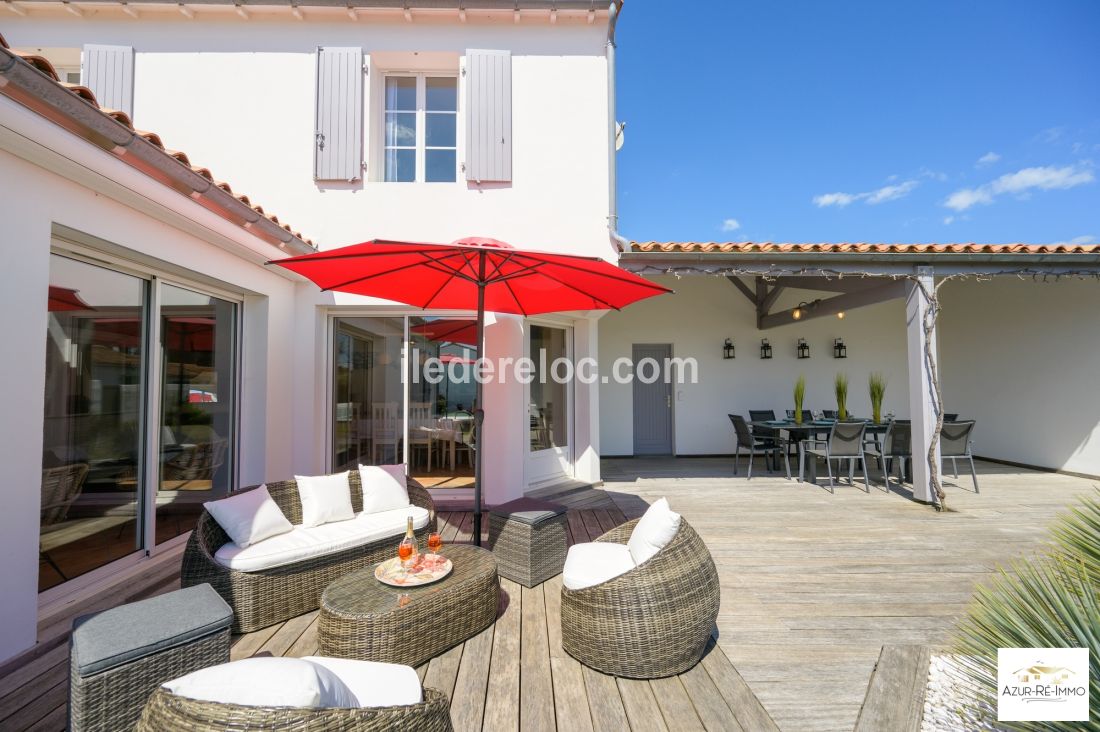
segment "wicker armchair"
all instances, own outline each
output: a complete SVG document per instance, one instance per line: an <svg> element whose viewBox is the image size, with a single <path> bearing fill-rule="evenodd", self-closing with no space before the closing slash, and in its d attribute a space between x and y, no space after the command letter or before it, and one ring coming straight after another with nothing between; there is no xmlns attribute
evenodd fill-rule
<svg viewBox="0 0 1100 732"><path fill-rule="evenodd" d="M563 649L583 664L610 675L634 678L657 678L677 674L691 668L701 659L714 626L720 604L720 591L717 571L707 547L685 519L681 518L679 529L669 544L655 556L629 572L597 585L577 590L563 588L561 602L561 628ZM599 537L596 541L626 543L638 520L632 520Z"/></svg>
<svg viewBox="0 0 1100 732"><path fill-rule="evenodd" d="M250 632L319 609L322 590L336 579L357 570L372 566L392 556L400 537L395 535L373 543L279 567L253 572L231 570L215 561L214 554L230 538L204 509L188 542L182 561L181 582L183 588L208 582L234 610L233 633ZM298 525L302 522L301 504L295 480L266 483L272 497L292 524ZM426 526L416 532L417 540L423 543L436 525L434 504L428 491L414 479L408 478L408 491L411 504L427 509L431 515ZM351 470L349 475L353 510L362 511L362 489L358 470Z"/></svg>
<svg viewBox="0 0 1100 732"><path fill-rule="evenodd" d="M294 730L302 732L377 732L408 729L429 732L450 732L452 728L449 711L449 699L443 692L429 688L424 689L422 702L416 705L354 709L346 708L312 709L285 707L252 707L195 700L175 695L160 687L151 696L135 729L139 732L210 732L260 730Z"/></svg>

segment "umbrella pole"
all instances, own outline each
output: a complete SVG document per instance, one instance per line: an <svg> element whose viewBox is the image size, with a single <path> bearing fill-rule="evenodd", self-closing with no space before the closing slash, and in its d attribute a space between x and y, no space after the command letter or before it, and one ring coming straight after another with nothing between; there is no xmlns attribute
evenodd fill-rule
<svg viewBox="0 0 1100 732"><path fill-rule="evenodd" d="M483 431L484 412L483 407L483 385L475 363L474 371L475 379L475 407L474 411L475 429L475 456L474 511L473 530L475 546L481 546L482 493ZM476 334L478 351L477 359L485 359L484 338L485 298L485 271L486 259L484 253L479 253L478 306Z"/></svg>

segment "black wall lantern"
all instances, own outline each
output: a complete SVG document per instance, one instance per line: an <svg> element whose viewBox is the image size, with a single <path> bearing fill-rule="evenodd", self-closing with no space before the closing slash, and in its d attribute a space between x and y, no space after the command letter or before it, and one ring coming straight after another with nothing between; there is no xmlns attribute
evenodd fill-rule
<svg viewBox="0 0 1100 732"><path fill-rule="evenodd" d="M727 338L724 343L723 350L723 359L735 359L735 347L731 339Z"/></svg>
<svg viewBox="0 0 1100 732"><path fill-rule="evenodd" d="M762 339L760 349L760 359L772 359L772 347L769 343L767 338Z"/></svg>
<svg viewBox="0 0 1100 732"><path fill-rule="evenodd" d="M834 341L834 358L843 359L847 357L847 350L842 338L836 338Z"/></svg>
<svg viewBox="0 0 1100 732"><path fill-rule="evenodd" d="M808 345L803 338L799 338L797 342L797 359L806 359L810 358L810 353Z"/></svg>

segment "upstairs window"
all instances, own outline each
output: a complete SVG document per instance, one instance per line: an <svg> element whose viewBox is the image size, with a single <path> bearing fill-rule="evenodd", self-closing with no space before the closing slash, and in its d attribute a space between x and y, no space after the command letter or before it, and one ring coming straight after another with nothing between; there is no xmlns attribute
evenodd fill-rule
<svg viewBox="0 0 1100 732"><path fill-rule="evenodd" d="M455 182L457 178L457 143L458 81L455 76L419 74L387 75L385 79L384 132L384 180L388 182Z"/></svg>

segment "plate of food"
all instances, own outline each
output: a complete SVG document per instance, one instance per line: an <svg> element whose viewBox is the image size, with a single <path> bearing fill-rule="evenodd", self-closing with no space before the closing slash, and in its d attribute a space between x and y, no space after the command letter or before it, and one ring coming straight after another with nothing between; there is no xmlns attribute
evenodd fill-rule
<svg viewBox="0 0 1100 732"><path fill-rule="evenodd" d="M420 554L406 567L399 558L395 557L379 564L375 570L375 576L377 580L385 584L398 587L410 587L424 585L439 581L449 575L454 567L451 560L439 554Z"/></svg>

